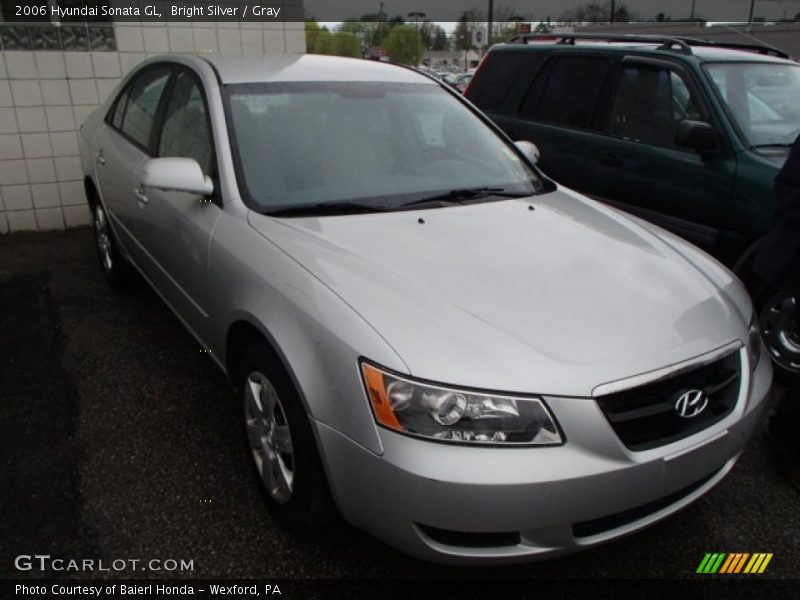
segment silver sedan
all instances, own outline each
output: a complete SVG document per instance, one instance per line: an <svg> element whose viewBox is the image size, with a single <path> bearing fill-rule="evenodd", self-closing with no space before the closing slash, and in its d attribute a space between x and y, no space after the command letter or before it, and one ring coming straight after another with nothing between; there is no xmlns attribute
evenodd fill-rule
<svg viewBox="0 0 800 600"><path fill-rule="evenodd" d="M410 554L438 562L513 562L571 552L633 532L675 512L708 491L730 471L761 417L773 371L762 355L751 303L740 282L710 257L663 230L612 210L550 181L536 169L536 147L513 142L449 87L410 69L367 61L312 56L241 58L169 56L150 59L132 72L81 128L83 167L102 271L111 284L123 287L134 269L147 280L230 379L242 406L242 420L269 511L285 528L304 529L325 525L335 514Z"/></svg>

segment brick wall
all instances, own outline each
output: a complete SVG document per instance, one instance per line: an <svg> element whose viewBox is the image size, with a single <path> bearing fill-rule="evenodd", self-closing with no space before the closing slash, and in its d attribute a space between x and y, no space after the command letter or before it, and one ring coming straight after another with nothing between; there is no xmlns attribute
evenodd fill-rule
<svg viewBox="0 0 800 600"><path fill-rule="evenodd" d="M78 147L77 130L88 113L107 96L129 70L145 58L168 52L202 52L274 54L305 52L304 24L300 22L283 23L213 23L149 24L115 23L116 51L3 50L0 54L0 234L28 230L55 230L90 224L90 215L85 203Z"/></svg>

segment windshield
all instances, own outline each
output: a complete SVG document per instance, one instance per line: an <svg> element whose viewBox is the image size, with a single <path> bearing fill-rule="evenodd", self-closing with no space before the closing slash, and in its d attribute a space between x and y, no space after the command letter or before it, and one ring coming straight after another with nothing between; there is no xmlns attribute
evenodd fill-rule
<svg viewBox="0 0 800 600"><path fill-rule="evenodd" d="M750 147L790 145L800 133L800 66L766 63L727 64L713 64L706 67L714 83Z"/></svg>
<svg viewBox="0 0 800 600"><path fill-rule="evenodd" d="M438 86L429 84L300 82L227 86L226 92L240 185L254 210L275 213L301 207L350 203L387 210L456 190L477 189L496 191L501 194L471 194L475 198L533 195L542 190L542 181L514 150L466 107Z"/></svg>

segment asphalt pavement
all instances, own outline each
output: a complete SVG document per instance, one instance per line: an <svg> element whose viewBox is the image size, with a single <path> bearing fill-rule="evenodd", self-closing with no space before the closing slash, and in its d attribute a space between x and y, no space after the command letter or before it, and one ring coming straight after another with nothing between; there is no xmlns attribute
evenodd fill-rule
<svg viewBox="0 0 800 600"><path fill-rule="evenodd" d="M13 557L39 552L65 557L124 558L193 560L193 571L171 574L185 577L288 578L692 578L705 552L772 552L774 557L763 577L800 578L800 494L786 483L773 467L764 438L757 434L730 475L707 495L671 518L627 538L570 557L509 567L455 568L424 563L408 557L343 523L324 533L301 538L280 531L267 514L245 450L239 410L225 378L154 292L142 283L124 294L110 290L100 275L90 229L54 233L14 235L0 238L0 441L2 511L0 519L0 577L18 577ZM113 575L142 576L131 569Z"/></svg>

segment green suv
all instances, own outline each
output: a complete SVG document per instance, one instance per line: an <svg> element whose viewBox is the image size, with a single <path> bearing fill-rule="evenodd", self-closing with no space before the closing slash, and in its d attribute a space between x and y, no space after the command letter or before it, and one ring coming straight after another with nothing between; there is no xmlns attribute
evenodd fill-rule
<svg viewBox="0 0 800 600"><path fill-rule="evenodd" d="M635 36L568 33L546 37L527 35L493 47L484 58L465 94L513 139L533 142L540 150L539 166L558 182L659 225L703 247L731 266L745 261L772 224L774 179L800 130L800 66L783 53L770 47L724 44L682 37ZM789 292L771 301L764 311L765 342L781 368L793 372L800 372L800 344L785 336Z"/></svg>

